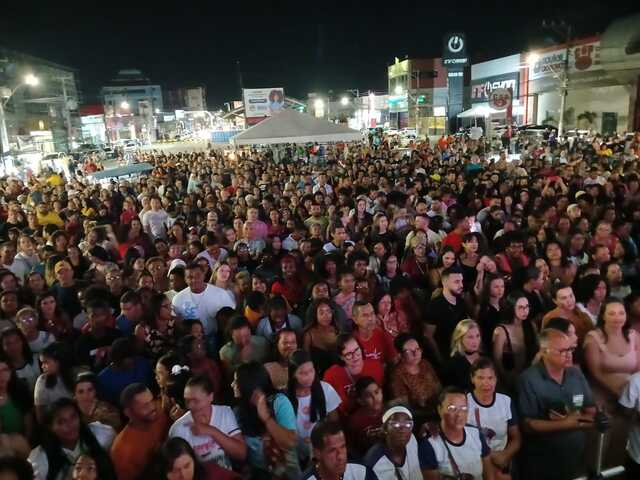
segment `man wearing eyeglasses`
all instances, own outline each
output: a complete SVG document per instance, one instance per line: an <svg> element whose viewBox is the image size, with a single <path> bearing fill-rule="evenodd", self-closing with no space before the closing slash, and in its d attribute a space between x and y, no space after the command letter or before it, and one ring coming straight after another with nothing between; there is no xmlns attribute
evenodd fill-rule
<svg viewBox="0 0 640 480"><path fill-rule="evenodd" d="M404 406L393 406L385 411L382 418L385 438L384 442L374 445L365 456L364 464L371 469L379 480L423 480L422 468L426 463L425 459L419 454L417 441L412 432L414 424L411 411Z"/></svg>
<svg viewBox="0 0 640 480"><path fill-rule="evenodd" d="M484 435L478 427L467 425L468 409L467 397L464 391L454 387L447 387L439 394L438 411L441 420L436 434L430 437L421 439L419 443L419 453L424 460L423 471L424 480L439 480L445 478L453 478L467 480L495 480L495 471L490 456L491 451Z"/></svg>
<svg viewBox="0 0 640 480"><path fill-rule="evenodd" d="M585 464L583 457L585 442L585 430L592 427L596 411L591 390L581 370L572 365L573 346L569 337L558 330L546 329L540 335L540 349L541 359L521 374L518 385L518 403L526 438L523 442L523 469L524 479L549 480L571 479L579 475L581 469Z"/></svg>

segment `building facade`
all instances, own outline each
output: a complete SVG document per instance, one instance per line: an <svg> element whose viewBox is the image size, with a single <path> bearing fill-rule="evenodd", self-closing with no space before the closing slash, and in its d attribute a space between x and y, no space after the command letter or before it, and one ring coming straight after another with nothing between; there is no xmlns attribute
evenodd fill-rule
<svg viewBox="0 0 640 480"><path fill-rule="evenodd" d="M79 128L78 105L81 99L78 87L78 73L76 69L9 49L0 47L0 100L3 104L0 121L0 139L3 151L25 151L30 150L45 153L60 151L68 151L75 139L79 139ZM25 83L26 74L35 77L37 85L30 86Z"/></svg>
<svg viewBox="0 0 640 480"><path fill-rule="evenodd" d="M490 109L488 103L488 96L494 88L511 88L513 93L513 122L517 124L538 124L559 126L563 84L567 91L563 119L565 132L573 130L588 130L605 134L622 133L640 129L640 50L639 46L640 14L615 21L600 35L571 40L568 44L561 44L532 50L472 65L471 72L471 108L460 115L468 122L483 123L488 128L494 125L507 123L506 112Z"/></svg>
<svg viewBox="0 0 640 480"><path fill-rule="evenodd" d="M196 86L198 87L184 88L180 88L167 90L163 93L164 99L164 109L168 111L182 110L197 111L207 111L206 92L206 88L203 86Z"/></svg>
<svg viewBox="0 0 640 480"><path fill-rule="evenodd" d="M448 99L447 86L447 72L443 66L441 58L421 59L406 59L401 61L397 57L394 63L388 67L389 117L390 127L399 129L406 128L415 128L420 135L438 135L445 132Z"/></svg>
<svg viewBox="0 0 640 480"><path fill-rule="evenodd" d="M163 110L162 90L160 85L153 84L140 70L132 69L120 71L112 81L101 89L101 94L103 101L107 132L107 136L111 142L117 142L124 139L138 139L151 142L155 140L155 126L154 115Z"/></svg>

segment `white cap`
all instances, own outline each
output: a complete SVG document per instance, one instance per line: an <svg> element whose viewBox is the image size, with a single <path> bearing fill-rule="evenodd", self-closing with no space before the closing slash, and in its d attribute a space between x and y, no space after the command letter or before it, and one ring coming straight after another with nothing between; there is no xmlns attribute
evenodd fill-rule
<svg viewBox="0 0 640 480"><path fill-rule="evenodd" d="M180 259L174 259L170 264L167 276L169 276L174 269L178 267L186 267L186 263L184 260Z"/></svg>

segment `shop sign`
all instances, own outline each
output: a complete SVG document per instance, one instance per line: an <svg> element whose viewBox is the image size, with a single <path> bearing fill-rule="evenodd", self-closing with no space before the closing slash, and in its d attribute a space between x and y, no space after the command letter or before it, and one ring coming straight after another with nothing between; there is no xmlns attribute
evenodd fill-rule
<svg viewBox="0 0 640 480"><path fill-rule="evenodd" d="M602 68L600 60L600 40L579 45L574 45L569 50L569 57L568 68L570 74L589 71L597 70ZM566 48L541 53L536 62L530 67L529 76L529 80L534 80L548 76L557 75L561 75L564 68L564 64L566 56Z"/></svg>
<svg viewBox="0 0 640 480"><path fill-rule="evenodd" d="M453 32L446 35L443 40L443 49L442 62L445 67L450 70L462 69L469 64L469 59L467 53L466 37L464 33L458 32Z"/></svg>
<svg viewBox="0 0 640 480"><path fill-rule="evenodd" d="M517 99L519 95L519 72L513 72L505 74L497 75L474 80L471 83L471 102L474 103L487 102L492 92L497 89L512 89L513 95Z"/></svg>
<svg viewBox="0 0 640 480"><path fill-rule="evenodd" d="M490 107L496 110L502 111L507 109L512 102L512 95L510 90L506 88L495 88L489 95L488 99Z"/></svg>

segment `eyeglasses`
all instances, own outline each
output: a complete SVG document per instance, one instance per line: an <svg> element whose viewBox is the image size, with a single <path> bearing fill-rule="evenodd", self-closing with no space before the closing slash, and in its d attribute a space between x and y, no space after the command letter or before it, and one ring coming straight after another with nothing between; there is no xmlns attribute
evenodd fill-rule
<svg viewBox="0 0 640 480"><path fill-rule="evenodd" d="M530 305L526 304L528 305L518 305L517 308L522 310L526 310L530 309Z"/></svg>
<svg viewBox="0 0 640 480"><path fill-rule="evenodd" d="M448 413L466 413L468 410L468 406L447 405L446 409Z"/></svg>
<svg viewBox="0 0 640 480"><path fill-rule="evenodd" d="M411 419L406 421L390 421L388 424L389 428L397 430L403 429L406 430L410 430L414 427L414 423Z"/></svg>
<svg viewBox="0 0 640 480"><path fill-rule="evenodd" d="M357 358L361 356L362 352L360 348L347 352L344 352L342 356L346 359L352 359Z"/></svg>
<svg viewBox="0 0 640 480"><path fill-rule="evenodd" d="M418 347L414 349L405 349L404 348L403 353L407 354L416 355L422 352L422 348Z"/></svg>
<svg viewBox="0 0 640 480"><path fill-rule="evenodd" d="M560 355L565 355L572 354L574 353L576 349L575 347L571 347L564 349L557 349L549 347L547 350L556 352L557 353Z"/></svg>

